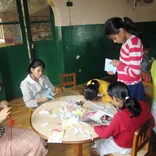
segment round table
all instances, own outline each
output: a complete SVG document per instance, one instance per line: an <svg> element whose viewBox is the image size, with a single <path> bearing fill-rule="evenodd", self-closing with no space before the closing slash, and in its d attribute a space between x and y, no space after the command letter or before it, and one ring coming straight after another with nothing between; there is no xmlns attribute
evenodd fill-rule
<svg viewBox="0 0 156 156"><path fill-rule="evenodd" d="M89 101L85 100L83 96L81 95L74 95L70 96L65 96L57 98L53 100L47 102L41 105L37 108L36 108L32 114L30 119L30 123L32 128L37 134L43 138L48 140L48 138L53 129L58 129L62 128L62 126L63 120L61 119L62 111L61 112L63 104L64 105L68 105L69 102L70 106L73 102L73 106L75 101L82 101L84 102L83 107L86 108L91 108L96 105L95 104ZM92 127L88 124L82 122L78 122L78 124L77 125L73 125L73 128L66 128L64 132L64 136L62 142L64 144L72 144L74 147L74 156L82 156L82 144L84 143L91 142L91 141L99 139L98 135L95 133L93 127ZM81 133L79 133L75 134L75 128L80 128L90 133L90 134L89 138L88 136ZM100 101L101 102L97 102L98 105L109 105L114 108L114 112L115 111L117 110L111 104ZM47 110L45 111L50 110L51 114L47 114L43 111Z"/></svg>

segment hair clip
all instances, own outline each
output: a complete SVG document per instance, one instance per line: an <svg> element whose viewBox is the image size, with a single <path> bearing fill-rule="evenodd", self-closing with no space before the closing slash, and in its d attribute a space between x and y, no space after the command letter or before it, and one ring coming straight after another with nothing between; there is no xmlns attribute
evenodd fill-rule
<svg viewBox="0 0 156 156"><path fill-rule="evenodd" d="M129 96L126 96L125 99L126 100L130 98Z"/></svg>

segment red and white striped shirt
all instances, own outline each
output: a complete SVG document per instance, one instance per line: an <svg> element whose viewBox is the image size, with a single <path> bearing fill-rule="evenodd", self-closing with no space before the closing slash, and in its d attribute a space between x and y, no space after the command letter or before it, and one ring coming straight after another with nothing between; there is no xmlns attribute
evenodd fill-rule
<svg viewBox="0 0 156 156"><path fill-rule="evenodd" d="M143 46L141 41L137 36L133 35L132 35L122 46L120 50L120 63L118 67L117 68L118 77L118 81L121 81L125 83L126 84L135 84L141 81L140 77L141 69L141 65L143 57Z"/></svg>

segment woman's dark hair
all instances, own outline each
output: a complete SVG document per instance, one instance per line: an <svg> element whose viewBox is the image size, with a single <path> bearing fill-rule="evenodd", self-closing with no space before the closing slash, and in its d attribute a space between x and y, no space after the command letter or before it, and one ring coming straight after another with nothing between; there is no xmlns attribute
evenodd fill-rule
<svg viewBox="0 0 156 156"><path fill-rule="evenodd" d="M84 96L86 100L90 100L91 102L96 96L97 98L97 95L99 91L99 82L96 80L91 80L91 84L87 85L84 90Z"/></svg>
<svg viewBox="0 0 156 156"><path fill-rule="evenodd" d="M128 109L131 114L130 118L131 116L131 118L136 117L140 115L142 111L141 107L137 100L134 99L130 97L130 93L128 88L124 83L120 82L116 82L111 84L108 86L108 93L110 96L114 96L116 98L120 99L124 101L123 106L119 108L122 110L126 108Z"/></svg>
<svg viewBox="0 0 156 156"><path fill-rule="evenodd" d="M42 67L44 71L45 65L43 61L39 59L36 59L32 61L28 67L27 72L28 70L29 75L31 72L31 68L33 68L33 69L37 67L42 66Z"/></svg>
<svg viewBox="0 0 156 156"><path fill-rule="evenodd" d="M142 39L142 35L136 30L134 22L129 18L127 17L121 18L117 17L113 17L106 21L104 30L105 35L109 36L110 35L114 35L119 33L119 29L122 28L128 32L129 33L135 35L141 39Z"/></svg>

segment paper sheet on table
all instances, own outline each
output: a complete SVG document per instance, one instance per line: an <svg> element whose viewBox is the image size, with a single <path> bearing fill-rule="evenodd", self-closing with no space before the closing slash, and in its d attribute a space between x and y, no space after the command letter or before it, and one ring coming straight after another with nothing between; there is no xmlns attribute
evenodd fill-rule
<svg viewBox="0 0 156 156"><path fill-rule="evenodd" d="M114 67L111 63L112 60L111 59L107 59L106 57L105 61L105 65L104 70L107 71L112 71L115 75L117 68L118 67Z"/></svg>
<svg viewBox="0 0 156 156"><path fill-rule="evenodd" d="M62 142L64 135L64 131L61 131L57 130L59 131L55 130L51 133L53 134L49 136L48 139L48 143L62 143Z"/></svg>

